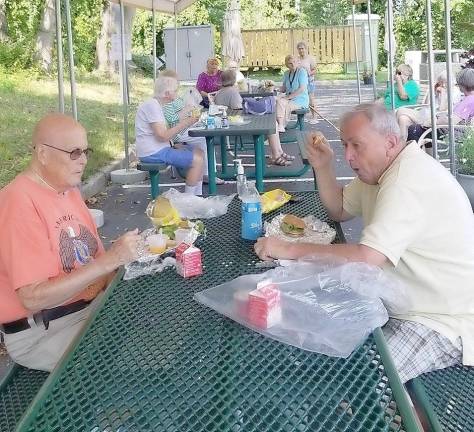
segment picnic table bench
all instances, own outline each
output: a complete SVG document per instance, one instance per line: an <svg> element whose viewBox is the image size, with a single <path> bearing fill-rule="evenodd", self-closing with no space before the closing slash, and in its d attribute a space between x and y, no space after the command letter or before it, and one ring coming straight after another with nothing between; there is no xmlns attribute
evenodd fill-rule
<svg viewBox="0 0 474 432"><path fill-rule="evenodd" d="M36 395L49 374L46 372L28 369L14 363L12 363L0 383L0 431L5 432L12 432L16 430L16 427L22 416Z"/></svg>
<svg viewBox="0 0 474 432"><path fill-rule="evenodd" d="M474 412L472 408L474 400L474 368L459 365L421 375L407 384L412 391L415 397L415 401L423 412L429 424L430 431L435 432L469 432L474 430Z"/></svg>

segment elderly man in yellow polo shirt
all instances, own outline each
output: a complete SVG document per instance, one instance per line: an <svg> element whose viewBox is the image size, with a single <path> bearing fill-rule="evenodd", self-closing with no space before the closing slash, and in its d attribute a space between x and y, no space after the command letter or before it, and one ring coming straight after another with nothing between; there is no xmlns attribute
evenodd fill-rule
<svg viewBox="0 0 474 432"><path fill-rule="evenodd" d="M453 176L434 159L421 150L415 142L407 144L400 139L400 130L393 114L378 104L363 104L345 114L341 120L341 140L344 146L346 160L358 176L344 188L337 183L333 167L333 151L321 134L311 135L307 144L308 158L315 170L321 199L331 217L337 221L346 221L357 216L363 217L364 227L359 244L319 245L287 242L271 237L259 239L255 245L256 254L263 259L281 258L296 259L306 255L333 254L354 261L369 263L397 276L408 287L409 307L405 314L391 317L383 330L402 381L405 382L423 373L457 364L474 365L474 217L468 198Z"/></svg>

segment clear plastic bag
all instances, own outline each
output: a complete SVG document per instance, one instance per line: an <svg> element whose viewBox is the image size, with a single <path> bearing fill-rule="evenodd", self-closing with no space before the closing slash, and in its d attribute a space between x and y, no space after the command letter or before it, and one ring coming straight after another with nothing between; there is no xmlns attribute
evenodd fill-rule
<svg viewBox="0 0 474 432"><path fill-rule="evenodd" d="M162 195L170 200L171 204L178 210L180 217L188 219L204 219L211 218L223 215L227 213L228 206L236 194L228 196L213 196L205 198L186 193L182 193L172 187Z"/></svg>
<svg viewBox="0 0 474 432"><path fill-rule="evenodd" d="M160 272L169 267L175 267L176 262L174 258L170 255L174 254L174 250L175 244L169 246L164 253L159 255L150 253L147 244L147 238L152 235L156 234L156 230L152 228L144 231L140 234L143 240L142 245L142 249L137 260L125 265L125 272L123 278L124 280L128 280L136 278L140 276L152 274ZM192 234L197 235L197 233L193 233Z"/></svg>
<svg viewBox="0 0 474 432"><path fill-rule="evenodd" d="M374 329L383 325L388 319L388 313L380 297L382 294L391 301L399 297L406 298L403 286L380 269L361 263L343 263L324 259L317 261L300 261L256 275L246 275L196 294L195 299L203 304L264 335L288 344L310 351L338 357L348 357L367 337ZM249 293L256 289L257 283L270 278L279 291L280 314L268 329L252 324L251 310Z"/></svg>

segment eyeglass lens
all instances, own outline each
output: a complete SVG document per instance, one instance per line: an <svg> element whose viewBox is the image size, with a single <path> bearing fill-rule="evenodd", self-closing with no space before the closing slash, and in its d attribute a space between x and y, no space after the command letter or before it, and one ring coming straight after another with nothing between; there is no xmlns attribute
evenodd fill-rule
<svg viewBox="0 0 474 432"><path fill-rule="evenodd" d="M87 158L93 150L89 148L83 150L78 148L79 149L75 149L70 152L70 157L72 160L76 160L80 158L83 152Z"/></svg>

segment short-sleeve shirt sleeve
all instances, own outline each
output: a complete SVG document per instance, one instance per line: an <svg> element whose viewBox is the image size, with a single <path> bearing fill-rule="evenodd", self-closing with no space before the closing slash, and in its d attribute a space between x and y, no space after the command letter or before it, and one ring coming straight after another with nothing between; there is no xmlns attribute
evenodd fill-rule
<svg viewBox="0 0 474 432"><path fill-rule="evenodd" d="M378 194L370 223L363 229L361 237L360 243L372 248L383 254L396 266L399 260L409 245L413 244L422 232L424 223L428 220L420 204L420 198L408 186L396 184L392 184L381 188Z"/></svg>
<svg viewBox="0 0 474 432"><path fill-rule="evenodd" d="M405 84L404 88L408 96L408 104L415 104L417 103L420 91L418 84L414 80L410 80Z"/></svg>
<svg viewBox="0 0 474 432"><path fill-rule="evenodd" d="M353 216L360 216L362 213L361 197L362 193L362 186L360 180L356 178L353 180L343 188L343 208L345 211Z"/></svg>
<svg viewBox="0 0 474 432"><path fill-rule="evenodd" d="M148 124L155 123L166 123L162 107L152 99L151 100L143 104L141 108L142 112L143 118Z"/></svg>

